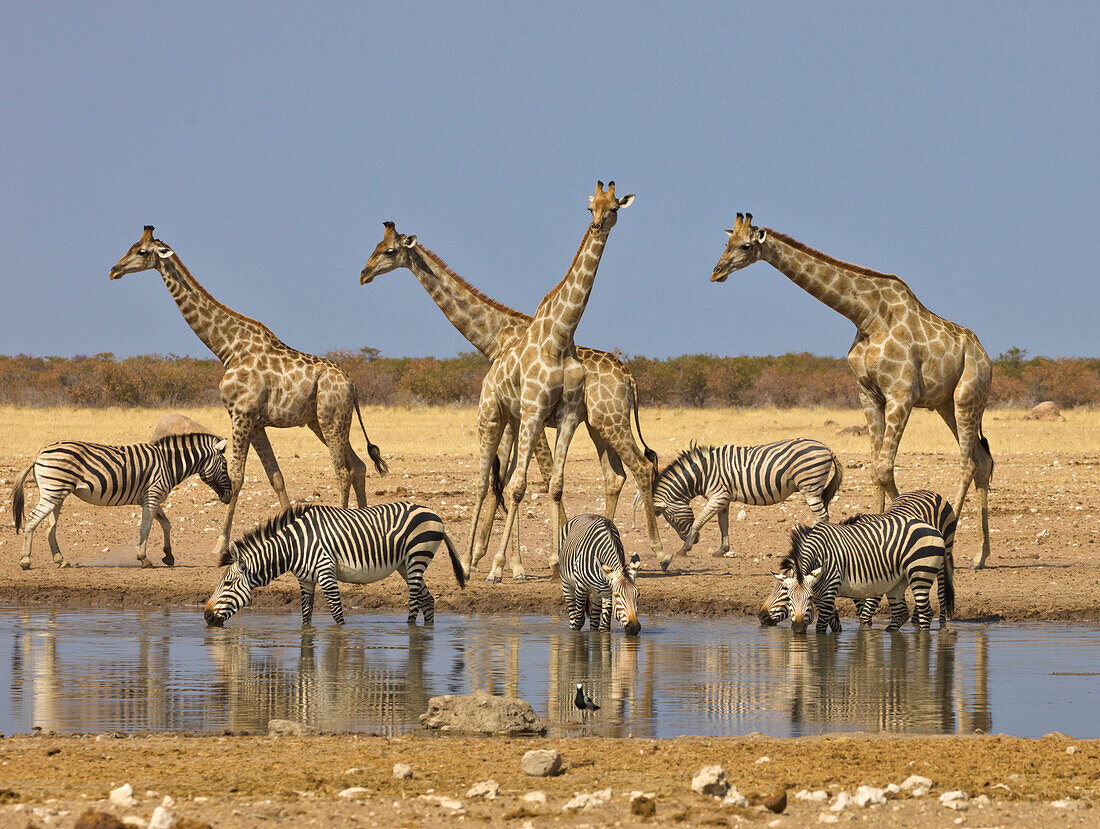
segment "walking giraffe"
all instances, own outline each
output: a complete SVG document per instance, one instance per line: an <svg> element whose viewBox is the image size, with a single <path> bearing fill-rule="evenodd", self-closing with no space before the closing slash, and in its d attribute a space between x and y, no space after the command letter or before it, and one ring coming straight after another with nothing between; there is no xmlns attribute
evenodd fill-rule
<svg viewBox="0 0 1100 829"><path fill-rule="evenodd" d="M471 535L465 565L468 573L488 549L475 534L487 492L491 470L505 428L510 425L516 437L508 476L511 493L503 537L486 580L500 581L517 510L525 494L527 469L538 437L548 424L557 427L549 492L554 505L550 564L553 578L558 578L557 562L561 531L566 521L562 500L564 466L569 444L584 410L585 368L577 356L573 336L591 292L597 270L610 231L617 221L617 211L631 205L634 195L616 198L614 181L605 189L601 181L590 199L592 218L566 276L543 298L530 325L507 343L483 381L478 413L478 432L480 448L479 487L471 521ZM514 578L521 579L526 575L517 549L511 563Z"/></svg>
<svg viewBox="0 0 1100 829"><path fill-rule="evenodd" d="M235 509L243 481L249 443L256 451L284 511L291 503L265 427L308 426L329 448L344 509L349 503L349 486L354 486L358 507L366 506L365 466L351 447L349 436L352 413L356 413L368 445L368 453L380 475L388 470L379 450L366 436L353 382L335 362L289 348L264 325L223 306L200 285L169 246L153 237L153 226L145 226L143 235L110 271L109 279L154 268L158 271L188 324L226 368L219 390L232 424L228 462L232 491L215 555L219 556L227 547Z"/></svg>
<svg viewBox="0 0 1100 829"><path fill-rule="evenodd" d="M654 555L661 559L662 546L653 503L653 486L657 471L657 456L642 439L637 414L637 390L634 378L618 358L604 351L577 346L575 354L585 369L584 408L581 417L596 448L605 481L605 516L613 520L625 478L624 463L635 479L645 509L650 545ZM360 281L364 285L400 267L411 271L454 326L473 345L492 362L498 359L509 341L529 325L533 319L486 296L455 273L436 254L419 244L416 236L398 233L393 222L384 222L384 234L362 271ZM535 457L545 478L552 475L552 456L543 430L536 435ZM509 425L500 444L506 457L514 436ZM481 533L487 546L495 511L490 511ZM643 448L639 450L630 427L632 412Z"/></svg>
<svg viewBox="0 0 1100 829"><path fill-rule="evenodd" d="M882 513L887 493L892 500L899 494L894 478L894 463L902 435L914 406L936 411L950 428L960 447L961 479L953 509L958 517L972 480L978 492L983 540L981 552L972 561L973 569L983 568L989 554L988 487L994 463L981 427L991 385L992 363L973 331L935 315L921 304L906 283L896 276L841 262L774 230L752 227L752 214L738 214L725 250L710 277L712 282L724 282L729 274L762 259L828 306L850 319L858 329L847 360L855 375L872 442L876 500L872 511Z"/></svg>

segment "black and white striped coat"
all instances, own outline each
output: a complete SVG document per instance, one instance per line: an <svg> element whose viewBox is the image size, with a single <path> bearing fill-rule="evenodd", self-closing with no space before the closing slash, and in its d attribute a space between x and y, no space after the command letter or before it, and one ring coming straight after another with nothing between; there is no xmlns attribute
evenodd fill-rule
<svg viewBox="0 0 1100 829"><path fill-rule="evenodd" d="M859 599L868 599L887 594L893 617L886 630L896 630L909 618L904 599L906 587L911 588L914 596L916 626L926 631L930 626L932 612L929 596L932 581L942 574L945 585L943 615L952 616L954 603L953 571L947 566L944 540L938 529L923 521L903 515L886 513L833 524L822 522L812 527L798 526L791 532L791 548L787 559L795 574L790 590L790 612L793 630L803 632L816 610L818 631L823 632L827 627L839 632L840 624L835 605L837 594Z"/></svg>
<svg viewBox="0 0 1100 829"><path fill-rule="evenodd" d="M950 502L940 494L929 490L917 490L901 494L893 500L885 514L895 514L915 518L936 527L945 540L945 566L953 569L953 548L956 530L956 517ZM789 599L790 588L794 580L793 568L785 558L780 565L780 571L772 574L777 581L769 599L763 603L759 616L763 625L776 625L788 617L790 608ZM855 599L857 611L861 626L870 627L875 613L881 602L881 596L867 599ZM937 580L941 627L946 626L946 577L941 575ZM864 520L872 516L860 514L847 519L843 523Z"/></svg>
<svg viewBox="0 0 1100 829"><path fill-rule="evenodd" d="M756 446L692 447L680 454L657 478L654 490L654 510L666 519L684 542L679 552L686 554L697 540L700 529L717 513L722 543L713 556L723 556L729 549L729 504L734 501L750 505L773 505L785 500L796 491L801 492L817 521L828 521L828 505L838 490L843 478L841 465L830 449L818 441L803 437ZM707 501L698 517L694 517L690 503L693 498L702 496Z"/></svg>
<svg viewBox="0 0 1100 829"><path fill-rule="evenodd" d="M635 555L628 567L619 533L613 522L601 515L581 514L568 521L563 529L559 557L559 574L572 630L581 630L587 614L590 618L591 629L610 630L612 616L616 616L628 635L636 635L641 631L637 616L637 589L634 581L640 563Z"/></svg>
<svg viewBox="0 0 1100 829"><path fill-rule="evenodd" d="M343 624L343 612L338 582L364 584L378 581L396 571L406 580L409 593L408 624L414 624L419 613L427 624L434 622L434 599L424 584L424 572L442 542L447 548L456 580L463 589L466 581L455 548L439 517L427 508L404 501L352 509L317 505L295 505L230 544L220 563L228 566L220 583L206 603L203 615L209 625L220 626L250 600L253 591L289 571L300 581L303 626L310 625L315 589L319 585L336 624Z"/></svg>
<svg viewBox="0 0 1100 829"><path fill-rule="evenodd" d="M55 563L62 567L69 566L60 552L56 538L57 521L64 501L71 493L91 504L104 506L141 505L142 513L137 555L142 567L152 566L146 556L146 543L154 517L161 526L164 538L163 562L171 567L174 563L170 540L170 524L161 506L172 490L185 479L196 473L207 483L223 503L228 503L232 491L224 454L226 441L206 432L165 436L150 443L116 446L74 441L55 442L41 449L32 463L18 475L12 495L12 507L16 531L20 530L23 521L25 480L32 474L39 489L39 502L27 519L21 565L22 569L30 569L30 555L34 531L44 518L49 520L48 538Z"/></svg>

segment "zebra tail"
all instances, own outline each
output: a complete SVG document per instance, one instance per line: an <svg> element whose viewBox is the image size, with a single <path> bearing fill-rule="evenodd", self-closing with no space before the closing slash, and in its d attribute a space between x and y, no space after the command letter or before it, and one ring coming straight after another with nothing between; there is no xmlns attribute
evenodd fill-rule
<svg viewBox="0 0 1100 829"><path fill-rule="evenodd" d="M953 557L945 555L944 571L943 575L944 583L944 608L941 608L941 613L948 618L953 618L955 614L955 594Z"/></svg>
<svg viewBox="0 0 1100 829"><path fill-rule="evenodd" d="M17 478L13 489L11 499L14 522L16 533L20 532L22 527L25 499L24 484L34 465L33 462L21 472Z"/></svg>
<svg viewBox="0 0 1100 829"><path fill-rule="evenodd" d="M835 454L832 457L834 472L833 476L827 485L823 493L823 500L826 511L830 503L840 488L843 480L843 468Z"/></svg>
<svg viewBox="0 0 1100 829"><path fill-rule="evenodd" d="M460 588L464 590L466 587L466 578L456 549L448 534L444 530L443 535L443 539L446 545L455 578Z"/></svg>
<svg viewBox="0 0 1100 829"><path fill-rule="evenodd" d="M379 447L371 442L366 432L359 405L357 391L353 386L352 394L356 414L368 446L368 454L374 465L379 475L385 475L389 470L388 464L382 457Z"/></svg>

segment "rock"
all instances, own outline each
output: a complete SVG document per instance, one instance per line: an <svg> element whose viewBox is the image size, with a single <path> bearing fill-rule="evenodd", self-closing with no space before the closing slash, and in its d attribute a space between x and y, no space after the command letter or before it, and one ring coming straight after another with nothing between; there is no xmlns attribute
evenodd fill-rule
<svg viewBox="0 0 1100 829"><path fill-rule="evenodd" d="M761 799L761 804L770 811L776 814L780 814L784 812L788 804L788 798L786 789L780 789Z"/></svg>
<svg viewBox="0 0 1100 829"><path fill-rule="evenodd" d="M1044 401L1032 408L1022 419L1027 420L1057 422L1066 420L1054 402L1050 401Z"/></svg>
<svg viewBox="0 0 1100 829"><path fill-rule="evenodd" d="M630 808L633 815L645 818L650 818L654 816L656 811L655 796L651 793L634 792L630 799Z"/></svg>
<svg viewBox="0 0 1100 829"><path fill-rule="evenodd" d="M866 425L851 425L841 429L836 432L836 435L840 436L851 435L860 436L868 434L868 429Z"/></svg>
<svg viewBox="0 0 1100 829"><path fill-rule="evenodd" d="M823 812L818 815L818 823L834 824L839 822L839 816L825 812Z"/></svg>
<svg viewBox="0 0 1100 829"><path fill-rule="evenodd" d="M958 811L965 811L969 809L969 802L962 800L955 800L942 804L947 808Z"/></svg>
<svg viewBox="0 0 1100 829"><path fill-rule="evenodd" d="M747 808L751 805L749 799L742 795L736 787L730 786L723 799L721 805L724 807L730 807Z"/></svg>
<svg viewBox="0 0 1100 829"><path fill-rule="evenodd" d="M612 793L611 788L603 790L597 791L590 794L584 793L576 793L573 799L562 806L563 811L588 810L602 805L611 799Z"/></svg>
<svg viewBox="0 0 1100 829"><path fill-rule="evenodd" d="M1051 801L1051 806L1055 808L1067 810L1077 810L1083 807L1081 801L1073 799L1061 799L1059 800Z"/></svg>
<svg viewBox="0 0 1100 829"><path fill-rule="evenodd" d="M912 775L902 782L900 786L900 790L909 792L916 797L922 796L928 793L934 785L932 779L917 775Z"/></svg>
<svg viewBox="0 0 1100 829"><path fill-rule="evenodd" d="M540 777L556 775L561 770L562 760L560 753L556 750L539 749L526 752L522 757L521 766L523 773L529 776Z"/></svg>
<svg viewBox="0 0 1100 829"><path fill-rule="evenodd" d="M982 808L991 804L992 801L989 796L983 793L975 798L970 802L977 805Z"/></svg>
<svg viewBox="0 0 1100 829"><path fill-rule="evenodd" d="M540 790L535 790L525 794L522 799L524 802L542 805L547 803L548 799L546 793Z"/></svg>
<svg viewBox="0 0 1100 829"><path fill-rule="evenodd" d="M1035 535L1035 543L1038 545L1042 545L1051 537L1051 533L1049 529L1044 529Z"/></svg>
<svg viewBox="0 0 1100 829"><path fill-rule="evenodd" d="M853 799L856 805L863 808L873 805L886 805L886 798L883 790L864 785L860 785L857 789Z"/></svg>
<svg viewBox="0 0 1100 829"><path fill-rule="evenodd" d="M746 510L742 508L738 512L736 518L737 521L745 521L747 516Z"/></svg>
<svg viewBox="0 0 1100 829"><path fill-rule="evenodd" d="M494 799L499 796L499 786L496 781L490 779L477 784L470 788L466 794L466 798L479 798Z"/></svg>
<svg viewBox="0 0 1100 829"><path fill-rule="evenodd" d="M902 790L900 786L894 783L889 783L885 790L885 794L888 799L895 798L900 795Z"/></svg>
<svg viewBox="0 0 1100 829"><path fill-rule="evenodd" d="M1079 753L1079 749L1076 745L1071 745L1066 748L1066 753L1071 755Z"/></svg>
<svg viewBox="0 0 1100 829"><path fill-rule="evenodd" d="M706 796L722 797L730 789L723 766L718 765L702 768L693 778L691 784L692 791Z"/></svg>
<svg viewBox="0 0 1100 829"><path fill-rule="evenodd" d="M353 799L362 798L370 795L371 791L370 789L363 787L351 787L341 791L337 795L338 797L346 799Z"/></svg>
<svg viewBox="0 0 1100 829"><path fill-rule="evenodd" d="M179 818L174 826L174 829L213 829L213 827L208 823L188 818Z"/></svg>
<svg viewBox="0 0 1100 829"><path fill-rule="evenodd" d="M767 756L760 756L755 762L756 766L757 765L763 764L771 762L771 758Z"/></svg>
<svg viewBox="0 0 1100 829"><path fill-rule="evenodd" d="M179 435L197 433L214 434L213 432L201 424L180 413L168 413L159 420L156 426L151 440L155 441L160 438L169 435Z"/></svg>
<svg viewBox="0 0 1100 829"><path fill-rule="evenodd" d="M411 779L413 776L413 770L410 765L403 763L396 763L393 768L393 777L400 780Z"/></svg>
<svg viewBox="0 0 1100 829"><path fill-rule="evenodd" d="M835 812L841 812L848 808L852 801L851 797L847 791L840 791L837 795L836 800L830 807L830 811Z"/></svg>
<svg viewBox="0 0 1100 829"><path fill-rule="evenodd" d="M811 791L804 789L794 795L795 800L814 802L826 802L829 798L828 793L824 790L819 790Z"/></svg>
<svg viewBox="0 0 1100 829"><path fill-rule="evenodd" d="M545 734L546 727L527 701L512 697L495 696L482 690L468 695L447 695L430 698L428 711L420 716L420 723L426 728L438 730L443 733L461 733L509 736L527 734Z"/></svg>
<svg viewBox="0 0 1100 829"><path fill-rule="evenodd" d="M114 804L120 806L128 807L136 805L137 801L133 796L133 789L131 784L127 783L109 792L109 801Z"/></svg>
<svg viewBox="0 0 1100 829"><path fill-rule="evenodd" d="M108 813L91 810L87 810L78 817L74 825L74 829L125 829L125 825L116 817Z"/></svg>
<svg viewBox="0 0 1100 829"><path fill-rule="evenodd" d="M942 793L939 798L939 802L946 807L960 811L966 811L969 807L968 796L964 791L955 790Z"/></svg>
<svg viewBox="0 0 1100 829"><path fill-rule="evenodd" d="M153 813L148 825L148 829L172 829L176 826L177 822L173 814L163 806L157 806Z"/></svg>
<svg viewBox="0 0 1100 829"><path fill-rule="evenodd" d="M143 818L136 815L127 815L122 818L122 823L127 827L132 827L132 829L148 829L148 822Z"/></svg>
<svg viewBox="0 0 1100 829"><path fill-rule="evenodd" d="M278 719L273 719L268 721L267 727L269 736L278 736L282 737L291 736L297 737L304 736L315 735L319 733L318 729L305 723L295 721Z"/></svg>

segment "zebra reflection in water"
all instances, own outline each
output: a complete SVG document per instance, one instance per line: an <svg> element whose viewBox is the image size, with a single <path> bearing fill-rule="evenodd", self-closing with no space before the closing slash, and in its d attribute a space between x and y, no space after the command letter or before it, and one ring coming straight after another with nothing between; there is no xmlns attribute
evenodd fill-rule
<svg viewBox="0 0 1100 829"><path fill-rule="evenodd" d="M649 690L639 693L639 658L643 644L639 639L614 637L609 632L562 631L550 639L548 713L550 721L570 727L584 723L588 732L607 737L624 737L630 734L636 737L653 736L654 712L653 674L641 685ZM599 713L586 719L574 705L575 688L579 682L601 707Z"/></svg>

